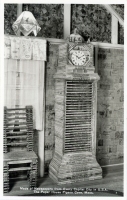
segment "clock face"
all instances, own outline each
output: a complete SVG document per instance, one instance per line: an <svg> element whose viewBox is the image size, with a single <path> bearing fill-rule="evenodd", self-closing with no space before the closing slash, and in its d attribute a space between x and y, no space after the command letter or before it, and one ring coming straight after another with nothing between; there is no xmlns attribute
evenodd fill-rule
<svg viewBox="0 0 127 200"><path fill-rule="evenodd" d="M80 66L85 64L86 62L86 56L84 52L85 51L72 51L71 56L71 60L72 64L76 65L76 66L80 65Z"/></svg>

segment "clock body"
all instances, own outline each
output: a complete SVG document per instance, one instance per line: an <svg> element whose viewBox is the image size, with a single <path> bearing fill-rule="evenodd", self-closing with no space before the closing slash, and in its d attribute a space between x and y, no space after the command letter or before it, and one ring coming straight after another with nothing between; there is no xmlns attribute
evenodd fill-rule
<svg viewBox="0 0 127 200"><path fill-rule="evenodd" d="M58 61L57 71L54 76L55 80L55 133L55 150L52 161L50 162L49 171L49 175L53 180L59 184L73 183L75 182L87 180L102 179L102 170L97 162L96 157L96 129L97 87L97 80L99 80L99 77L97 73L94 73L93 58L93 45L86 43L73 43L67 42L59 45L58 56L59 54Z"/></svg>

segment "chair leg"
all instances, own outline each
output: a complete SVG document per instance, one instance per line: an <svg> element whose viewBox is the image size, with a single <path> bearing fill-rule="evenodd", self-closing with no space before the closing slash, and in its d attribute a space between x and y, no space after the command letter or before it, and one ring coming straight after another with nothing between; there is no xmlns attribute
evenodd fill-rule
<svg viewBox="0 0 127 200"><path fill-rule="evenodd" d="M3 172L3 193L8 193L9 191L9 170L8 172L9 166L8 165L4 165Z"/></svg>
<svg viewBox="0 0 127 200"><path fill-rule="evenodd" d="M33 188L37 186L37 159L36 162L31 163L31 167L29 179L29 183L31 188Z"/></svg>

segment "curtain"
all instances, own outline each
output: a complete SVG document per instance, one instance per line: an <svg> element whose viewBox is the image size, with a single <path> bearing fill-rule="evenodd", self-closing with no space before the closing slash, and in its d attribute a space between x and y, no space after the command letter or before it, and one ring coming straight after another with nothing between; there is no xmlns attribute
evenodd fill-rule
<svg viewBox="0 0 127 200"><path fill-rule="evenodd" d="M42 125L43 109L43 101L44 79L43 81L44 75L43 76L44 70L44 61L34 60L23 60L5 59L4 64L4 71L5 75L4 84L5 88L4 89L4 105L8 107L9 108L21 107L25 107L27 105L32 105L33 107L34 124L34 128L38 130L42 130L43 129Z"/></svg>
<svg viewBox="0 0 127 200"><path fill-rule="evenodd" d="M37 129L38 139L38 150L39 166L40 176L43 177L44 173L44 134L45 104L44 81L45 76L44 73L45 73L46 49L46 40L41 38L25 37L5 36L4 41L4 56L5 60L4 65L4 105L8 107L8 108L12 108L19 107L19 108L24 107L28 105L32 105L33 109L34 129Z"/></svg>

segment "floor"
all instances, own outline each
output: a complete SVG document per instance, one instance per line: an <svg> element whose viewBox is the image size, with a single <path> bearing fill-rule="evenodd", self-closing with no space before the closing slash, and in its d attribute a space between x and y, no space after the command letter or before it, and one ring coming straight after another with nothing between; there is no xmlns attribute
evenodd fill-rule
<svg viewBox="0 0 127 200"><path fill-rule="evenodd" d="M103 172L103 178L99 180L89 181L71 184L61 185L60 186L55 183L50 179L48 175L45 175L44 178L38 178L38 187L33 190L29 190L29 185L27 180L22 180L13 182L12 187L9 193L3 195L6 196L52 196L56 195L65 196L76 196L74 195L83 196L123 196L123 170L119 169L114 170L110 171L104 169ZM94 189L90 189L90 188L94 188ZM95 189L96 187L97 189L96 191ZM98 190L102 189L101 190L101 191ZM104 190L106 189L107 191Z"/></svg>

